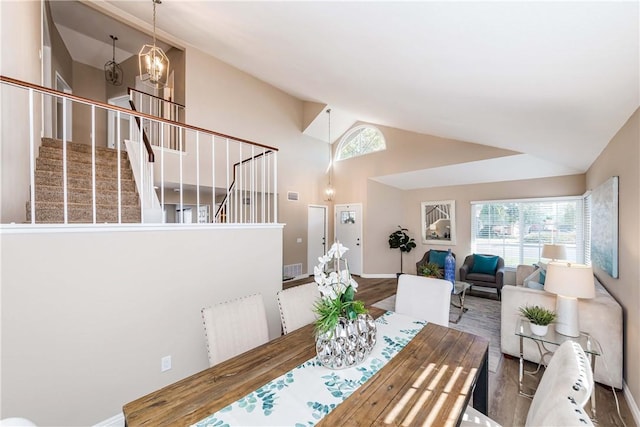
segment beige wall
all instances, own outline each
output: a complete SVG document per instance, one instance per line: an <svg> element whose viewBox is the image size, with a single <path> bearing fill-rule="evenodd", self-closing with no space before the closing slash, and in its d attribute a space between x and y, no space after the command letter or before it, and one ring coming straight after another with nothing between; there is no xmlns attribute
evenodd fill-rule
<svg viewBox="0 0 640 427"><path fill-rule="evenodd" d="M25 203L28 199L29 179L29 154L28 99L25 91L6 87L1 84L0 93L1 122L0 127L0 159L3 163L0 174L0 194L2 198L0 204L0 223L23 222L26 218ZM41 11L40 1L9 2L0 0L0 74L38 84L41 80L41 63L39 55L41 48L41 31L40 27ZM39 127L34 137L39 138L40 110L40 102L39 98L35 100L35 121ZM18 39L20 43L10 43ZM15 203L7 203L8 199Z"/></svg>
<svg viewBox="0 0 640 427"><path fill-rule="evenodd" d="M104 71L75 61L73 63L73 82L71 83L74 95L102 102L106 102L106 88L107 84L104 78ZM91 144L92 125L91 118L91 107L87 105L83 105L78 103L73 103L73 129L72 138L74 142L87 144ZM95 134L96 146L103 147L107 147L107 114L106 110L99 108L95 108Z"/></svg>
<svg viewBox="0 0 640 427"><path fill-rule="evenodd" d="M275 293L281 289L281 253L282 231L280 226L258 228L254 227L182 230L56 233L1 234L2 320L2 382L1 417L20 416L29 418L40 426L92 425L119 413L123 404L208 367L200 310L204 306L259 292L264 296L271 339L280 335L280 322ZM172 370L160 373L160 358L172 355ZM32 260L38 260L36 269Z"/></svg>
<svg viewBox="0 0 640 427"><path fill-rule="evenodd" d="M255 78L195 49L190 48L185 51L186 63L186 123L278 148L278 184L279 222L286 224L283 232L284 264L302 263L304 272L307 267L307 205L322 203L322 193L325 183L324 172L327 165L326 143L302 134L301 128L303 121L303 102ZM286 200L287 191L298 191L300 196L299 200L294 202ZM299 237L303 242L297 243Z"/></svg>
<svg viewBox="0 0 640 427"><path fill-rule="evenodd" d="M640 110L636 110L588 170L586 176L586 185L589 190L594 189L612 176L619 176L619 279L613 279L606 273L596 268L594 270L606 288L623 307L624 323L624 379L635 401L636 408L640 406L640 243L640 222L639 218L640 204Z"/></svg>
<svg viewBox="0 0 640 427"><path fill-rule="evenodd" d="M458 268L470 252L471 230L470 201L582 195L585 190L585 175L572 175L572 176L471 185L442 187L405 191L395 189L373 181L368 182L369 191L368 208L365 214L365 222L375 224L388 224L385 229L374 231L378 235L371 234L365 243L365 266L364 271L368 274L382 274L396 272L399 263L397 251L388 248L388 235L399 225L409 229L409 234L416 239L417 247L409 253L404 255L404 272L416 273L415 263L430 249L451 248L456 255ZM456 246L424 245L421 240L421 216L420 211L421 201L456 200ZM401 209L394 208L388 204L387 200L401 204Z"/></svg>

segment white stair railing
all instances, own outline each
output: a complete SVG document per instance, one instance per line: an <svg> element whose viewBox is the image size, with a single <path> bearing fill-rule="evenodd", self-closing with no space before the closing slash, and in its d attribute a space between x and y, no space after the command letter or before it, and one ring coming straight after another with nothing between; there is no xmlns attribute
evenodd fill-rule
<svg viewBox="0 0 640 427"><path fill-rule="evenodd" d="M126 218L132 207L123 202L125 180L121 149L126 148L134 175L139 199L140 223L167 222L166 215L159 215L173 205L182 212L188 206L194 206L198 213L217 212L220 205L234 206L224 218L213 214L208 220L201 215L195 216L204 222L245 223L277 223L277 149L264 145L166 119L57 91L0 75L2 96L9 96L16 108L24 104L24 112L12 111L12 132L28 136L29 141L11 141L24 150L29 160L29 168L11 165L5 157L1 167L15 176L13 182L22 183L29 188L28 211L29 223L84 223L95 224L132 222ZM79 168L68 149L71 142L67 136L65 125L61 133L62 159L62 198L60 220L50 220L39 214L38 185L36 178L36 157L40 144L35 135L52 136L44 134L46 120L56 124L55 117L40 117L41 113L38 109L46 103L62 106L58 123L68 123L67 105L73 105L73 112L88 110L91 125L90 152L90 201L87 208L91 213L87 218L77 214L82 210L76 202L76 184L82 180L74 175ZM105 168L96 158L96 150L105 150L97 140L108 140L96 131L96 118L110 111L116 116L113 132L119 142L116 146L117 160L110 187L98 181ZM110 216L102 213L108 190L117 194L110 208L118 213ZM25 200L10 199L10 195L2 194L2 206L24 206ZM147 143L139 129L155 128L157 140ZM12 218L4 215L2 223L14 222L23 227L24 218ZM1 114L8 114L5 108Z"/></svg>

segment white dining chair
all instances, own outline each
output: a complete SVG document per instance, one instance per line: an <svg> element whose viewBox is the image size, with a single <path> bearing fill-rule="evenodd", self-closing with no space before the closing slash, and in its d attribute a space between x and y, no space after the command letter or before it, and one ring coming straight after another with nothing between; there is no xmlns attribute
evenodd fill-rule
<svg viewBox="0 0 640 427"><path fill-rule="evenodd" d="M310 283L282 290L277 293L278 304L280 312L282 327L284 334L291 332L303 326L313 323L316 319L316 315L313 310L315 303L321 296L316 283Z"/></svg>
<svg viewBox="0 0 640 427"><path fill-rule="evenodd" d="M444 326L449 326L449 321L450 305L452 288L453 284L449 281L428 277L405 274L399 275L396 297L396 312L434 323Z"/></svg>
<svg viewBox="0 0 640 427"><path fill-rule="evenodd" d="M594 385L591 367L587 357L579 344L572 341L566 341L556 350L544 372L530 405L525 424L528 427L535 427L539 426L552 427L594 426L584 408L593 391ZM461 426L468 427L500 427L498 423L470 406L467 406Z"/></svg>
<svg viewBox="0 0 640 427"><path fill-rule="evenodd" d="M248 296L225 302L201 309L201 311L205 332L207 349L210 367L258 346L268 341L268 324L263 299L261 293Z"/></svg>

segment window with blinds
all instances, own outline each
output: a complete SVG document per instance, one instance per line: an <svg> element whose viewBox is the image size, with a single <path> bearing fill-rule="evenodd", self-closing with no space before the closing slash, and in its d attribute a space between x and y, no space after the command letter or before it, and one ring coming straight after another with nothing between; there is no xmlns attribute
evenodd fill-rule
<svg viewBox="0 0 640 427"><path fill-rule="evenodd" d="M584 263L587 248L583 223L585 211L582 197L565 197L558 198L471 202L471 248L474 253L495 254L505 259L505 266L515 267L519 264L530 264L538 262L544 243L565 244L568 261Z"/></svg>

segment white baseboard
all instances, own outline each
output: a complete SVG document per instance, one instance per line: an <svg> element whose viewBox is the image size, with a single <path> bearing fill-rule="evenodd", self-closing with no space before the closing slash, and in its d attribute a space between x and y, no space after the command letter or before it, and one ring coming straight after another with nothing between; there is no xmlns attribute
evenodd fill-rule
<svg viewBox="0 0 640 427"><path fill-rule="evenodd" d="M113 416L108 419L95 424L93 427L124 427L125 425L125 419L123 413L119 413L119 414Z"/></svg>
<svg viewBox="0 0 640 427"><path fill-rule="evenodd" d="M390 274L386 273L378 274L369 274L363 273L359 276L363 278L395 278L398 276L394 273Z"/></svg>
<svg viewBox="0 0 640 427"><path fill-rule="evenodd" d="M629 408L635 421L636 425L640 426L640 410L625 381L623 381L623 392Z"/></svg>

